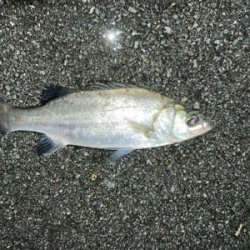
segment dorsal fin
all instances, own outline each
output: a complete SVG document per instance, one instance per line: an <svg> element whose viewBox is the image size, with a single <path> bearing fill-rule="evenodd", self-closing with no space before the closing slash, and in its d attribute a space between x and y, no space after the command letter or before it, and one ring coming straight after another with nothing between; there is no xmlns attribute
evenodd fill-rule
<svg viewBox="0 0 250 250"><path fill-rule="evenodd" d="M42 91L41 100L41 104L44 105L50 101L59 97L61 97L71 93L75 92L75 90L60 86L61 85L49 85Z"/></svg>
<svg viewBox="0 0 250 250"><path fill-rule="evenodd" d="M87 90L103 90L108 89L125 88L138 88L137 86L129 84L126 84L114 82L110 81L112 82L97 82L90 86L86 87Z"/></svg>

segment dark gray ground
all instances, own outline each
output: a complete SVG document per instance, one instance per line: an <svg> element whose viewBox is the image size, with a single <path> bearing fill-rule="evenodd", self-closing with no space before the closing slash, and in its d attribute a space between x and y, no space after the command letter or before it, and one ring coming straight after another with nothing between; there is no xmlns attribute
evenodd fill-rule
<svg viewBox="0 0 250 250"><path fill-rule="evenodd" d="M126 157L116 165L110 166L105 163L109 156L109 151L72 147L68 147L49 157L36 157L35 146L39 138L38 134L19 132L0 137L0 224L0 235L1 249L222 249L250 249L250 178L249 149L250 51L249 0L215 1L189 1L189 5L181 1L100 1L86 0L64 1L38 2L30 1L16 5L0 0L0 91L11 105L30 106L39 104L40 93L46 84L55 83L79 89L98 80L110 80L143 86L178 99L187 99L187 104L200 109L217 122L217 127L208 134L178 145L137 151ZM120 38L112 46L103 36L106 30L114 28L121 31ZM238 236L234 234L243 224Z"/></svg>

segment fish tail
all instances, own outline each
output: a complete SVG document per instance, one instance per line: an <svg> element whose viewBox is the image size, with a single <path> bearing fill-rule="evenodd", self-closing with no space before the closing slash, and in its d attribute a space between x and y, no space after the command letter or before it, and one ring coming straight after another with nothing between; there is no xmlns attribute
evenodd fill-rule
<svg viewBox="0 0 250 250"><path fill-rule="evenodd" d="M6 103L2 97L0 97L0 134L3 134L4 135L10 131L9 121L9 117L8 112L10 108L11 107L7 104Z"/></svg>

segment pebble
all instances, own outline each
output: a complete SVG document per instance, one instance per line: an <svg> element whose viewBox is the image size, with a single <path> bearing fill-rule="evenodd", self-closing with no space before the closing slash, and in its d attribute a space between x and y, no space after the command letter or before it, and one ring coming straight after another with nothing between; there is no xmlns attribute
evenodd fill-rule
<svg viewBox="0 0 250 250"><path fill-rule="evenodd" d="M193 67L196 68L198 67L197 60L193 60Z"/></svg>
<svg viewBox="0 0 250 250"><path fill-rule="evenodd" d="M105 178L103 182L104 185L109 189L115 188L116 184L113 182Z"/></svg>
<svg viewBox="0 0 250 250"><path fill-rule="evenodd" d="M138 11L134 8L130 6L128 10L130 12L134 14L138 13L136 12Z"/></svg>
<svg viewBox="0 0 250 250"><path fill-rule="evenodd" d="M97 175L94 173L92 174L90 179L92 180L90 181L95 181L97 179Z"/></svg>
<svg viewBox="0 0 250 250"><path fill-rule="evenodd" d="M185 96L181 98L181 102L183 103L187 102L188 98Z"/></svg>
<svg viewBox="0 0 250 250"><path fill-rule="evenodd" d="M220 40L216 40L213 42L217 45L220 45Z"/></svg>
<svg viewBox="0 0 250 250"><path fill-rule="evenodd" d="M93 14L94 10L95 10L95 6L92 6L90 9L89 14Z"/></svg>
<svg viewBox="0 0 250 250"><path fill-rule="evenodd" d="M193 28L197 28L198 26L199 25L195 22L193 25Z"/></svg>
<svg viewBox="0 0 250 250"><path fill-rule="evenodd" d="M9 45L10 50L13 51L14 51L15 47L13 45Z"/></svg>
<svg viewBox="0 0 250 250"><path fill-rule="evenodd" d="M170 78L171 77L172 69L171 68L167 70L167 77Z"/></svg>
<svg viewBox="0 0 250 250"><path fill-rule="evenodd" d="M20 155L19 154L15 154L15 158L18 159L20 159Z"/></svg>
<svg viewBox="0 0 250 250"><path fill-rule="evenodd" d="M172 29L168 26L166 26L165 29L165 33L170 34L172 34Z"/></svg>
<svg viewBox="0 0 250 250"><path fill-rule="evenodd" d="M4 154L4 151L0 148L0 152L1 158Z"/></svg>
<svg viewBox="0 0 250 250"><path fill-rule="evenodd" d="M137 49L139 48L139 43L140 42L136 41L134 43L134 48Z"/></svg>
<svg viewBox="0 0 250 250"><path fill-rule="evenodd" d="M193 105L193 108L198 110L199 108L200 110L200 106L199 102L196 101Z"/></svg>

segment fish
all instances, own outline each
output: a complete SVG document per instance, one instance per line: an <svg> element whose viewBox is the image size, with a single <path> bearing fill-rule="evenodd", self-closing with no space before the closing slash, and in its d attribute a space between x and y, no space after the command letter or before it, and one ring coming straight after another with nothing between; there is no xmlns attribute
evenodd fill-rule
<svg viewBox="0 0 250 250"><path fill-rule="evenodd" d="M0 103L0 134L4 135L14 131L28 131L42 133L42 137L37 146L37 153L39 156L44 155L49 155L69 145L73 145L101 149L113 150L112 161L116 161L135 150L139 149L152 148L178 143L201 135L211 130L213 126L212 122L200 113L189 109L185 107L181 104L166 96L156 92L135 86L112 82L105 83L96 83L92 88L83 90L76 90L58 85L51 85L44 89L41 96L41 105L24 108L9 106L1 96Z"/></svg>

